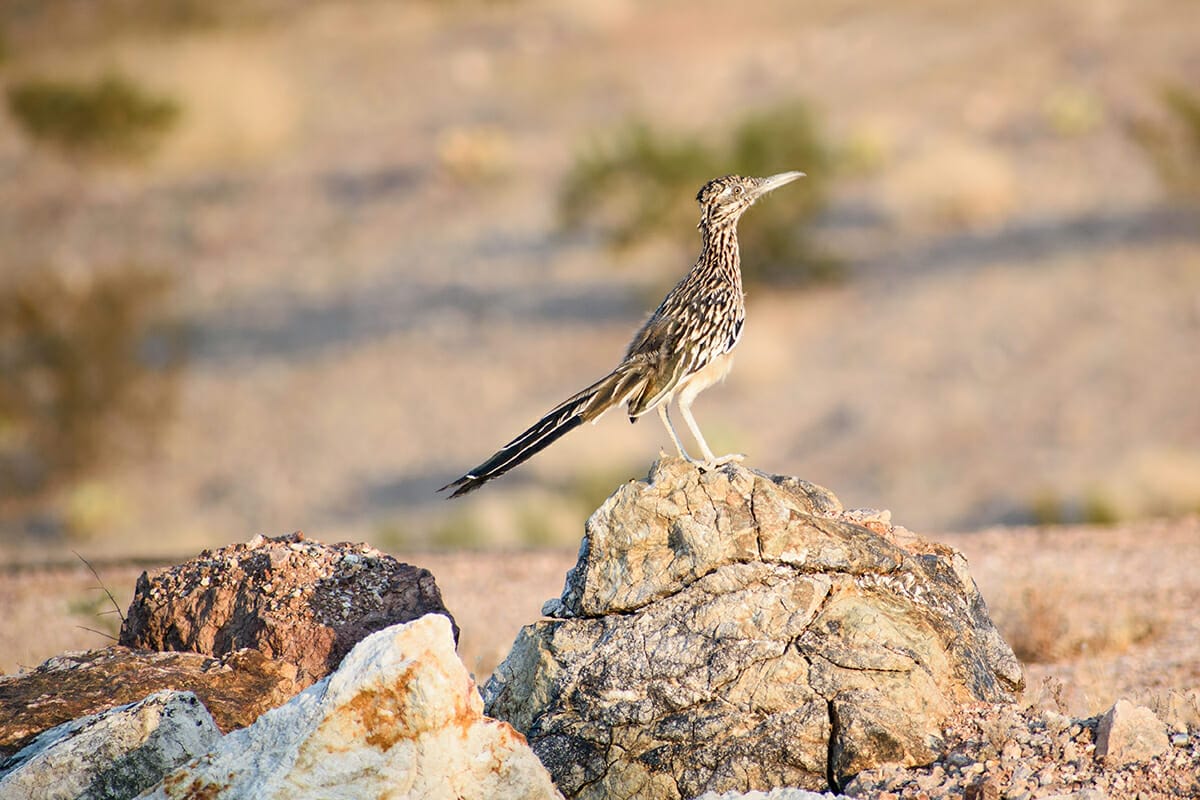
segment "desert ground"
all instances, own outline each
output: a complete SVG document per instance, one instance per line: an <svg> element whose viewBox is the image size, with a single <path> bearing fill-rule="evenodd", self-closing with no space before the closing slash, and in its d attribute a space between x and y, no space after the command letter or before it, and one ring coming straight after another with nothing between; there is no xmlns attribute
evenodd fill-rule
<svg viewBox="0 0 1200 800"><path fill-rule="evenodd" d="M896 522L961 549L1003 632L1027 665L1030 691L1058 689L1073 714L1096 714L1119 696L1200 686L1200 318L1200 229L1193 206L1171 192L1129 130L1138 119L1163 119L1162 86L1200 86L1200 18L1186 1L920 3L527 2L504 3L263 3L263 16L162 29L119 22L97 34L75 3L48 3L60 16L5 18L0 84L32 75L80 77L115 68L180 102L181 121L147 162L90 166L37 144L0 112L0 277L9 282L43 269L76 281L134 262L170 276L169 308L188 334L170 412L152 434L113 442L99 467L56 484L36 502L0 496L0 672L12 672L67 649L103 646L119 622L95 577L72 553L89 560L123 609L139 573L223 544L300 529L319 541L364 540L432 571L463 630L460 654L481 682L562 583L590 510L623 480L643 476L668 439L654 419L632 426L615 414L573 434L506 479L451 504L434 491L615 363L631 333L694 256L662 241L617 253L593 232L561 229L557 194L578 155L640 118L662 131L717 136L743 115L781 102L806 101L847 162L814 233L846 266L844 282L810 289L751 286L747 327L731 377L697 402L696 413L715 448L746 452L750 466L827 485L848 505L890 509Z"/></svg>

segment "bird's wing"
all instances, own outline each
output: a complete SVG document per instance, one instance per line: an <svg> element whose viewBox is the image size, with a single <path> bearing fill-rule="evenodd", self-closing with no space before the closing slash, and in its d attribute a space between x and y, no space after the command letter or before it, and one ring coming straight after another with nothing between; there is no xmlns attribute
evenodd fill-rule
<svg viewBox="0 0 1200 800"><path fill-rule="evenodd" d="M628 402L628 413L632 420L652 409L671 393L692 366L694 352L685 340L686 327L678 318L656 314L638 331L630 345L622 367L635 372L644 378L644 382L638 391L630 395Z"/></svg>

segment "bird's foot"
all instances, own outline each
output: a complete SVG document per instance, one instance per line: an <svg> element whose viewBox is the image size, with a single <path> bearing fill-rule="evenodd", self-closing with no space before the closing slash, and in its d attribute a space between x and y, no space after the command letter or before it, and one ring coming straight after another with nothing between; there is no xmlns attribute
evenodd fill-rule
<svg viewBox="0 0 1200 800"><path fill-rule="evenodd" d="M745 460L745 454L729 454L718 457L712 457L702 462L697 462L697 465L708 471L714 470L731 463L739 463Z"/></svg>

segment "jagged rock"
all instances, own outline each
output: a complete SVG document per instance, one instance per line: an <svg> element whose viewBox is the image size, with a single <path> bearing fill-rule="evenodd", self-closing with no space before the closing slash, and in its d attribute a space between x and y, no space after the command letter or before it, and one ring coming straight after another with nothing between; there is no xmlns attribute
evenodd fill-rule
<svg viewBox="0 0 1200 800"><path fill-rule="evenodd" d="M328 797L350 800L385 797L526 799L559 798L546 772L522 737L506 723L484 717L478 692L454 650L451 625L446 616L434 614L372 634L355 646L335 673L301 693L288 704L263 715L254 725L227 735L213 752L181 767L143 798L255 798L259 800Z"/></svg>
<svg viewBox="0 0 1200 800"><path fill-rule="evenodd" d="M49 659L32 672L0 677L0 757L22 749L35 736L57 725L118 706L138 702L152 693L166 689L194 692L209 710L221 730L226 732L249 724L263 712L288 700L303 688L298 682L296 666L267 658L257 651L241 650L220 658L193 653L159 653L135 651L116 645L105 649L65 654Z"/></svg>
<svg viewBox="0 0 1200 800"><path fill-rule="evenodd" d="M152 578L143 572L121 631L120 644L154 650L180 650L219 656L240 648L255 648L269 657L296 664L304 686L330 673L353 646L369 633L431 613L441 613L453 622L430 571L408 565L365 544L326 544L306 540L300 532L275 538L256 537L249 542L203 553L195 559L170 568Z"/></svg>
<svg viewBox="0 0 1200 800"><path fill-rule="evenodd" d="M932 762L938 750L941 721L961 703L1010 701L1024 682L1019 664L994 627L961 554L891 525L885 512L845 512L830 492L796 479L763 475L736 465L705 473L673 457L656 464L647 481L626 483L590 518L579 556L560 597L542 611L558 618L527 625L484 689L487 712L522 731L567 797L689 798L710 791L765 789L782 786L822 790L867 767L886 762L913 765Z"/></svg>
<svg viewBox="0 0 1200 800"><path fill-rule="evenodd" d="M1099 720L1096 737L1096 756L1105 758L1107 763L1116 765L1147 760L1166 751L1170 745L1165 726L1148 707L1134 705L1127 700L1122 699L1117 701Z"/></svg>
<svg viewBox="0 0 1200 800"><path fill-rule="evenodd" d="M32 743L0 765L0 796L8 800L55 800L129 798L158 783L168 773L192 758L208 751L222 736L209 713L193 693L168 691L155 692L144 700L69 722L42 733Z"/></svg>

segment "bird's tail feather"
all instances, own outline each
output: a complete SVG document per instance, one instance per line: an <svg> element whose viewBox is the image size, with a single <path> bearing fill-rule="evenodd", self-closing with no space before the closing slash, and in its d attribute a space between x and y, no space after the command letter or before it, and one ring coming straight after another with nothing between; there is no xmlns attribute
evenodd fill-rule
<svg viewBox="0 0 1200 800"><path fill-rule="evenodd" d="M596 420L607 410L624 402L641 387L645 377L629 369L620 368L557 406L502 448L489 459L439 490L455 489L451 497L458 497L475 489L524 462L584 422Z"/></svg>

